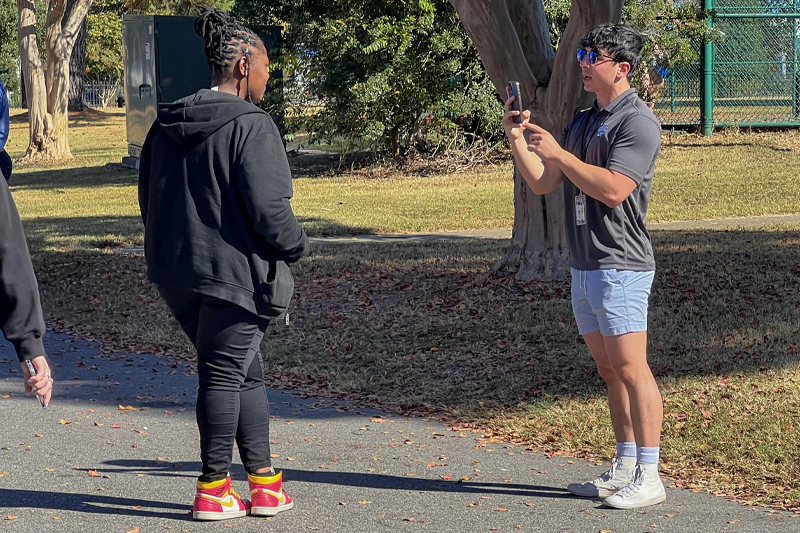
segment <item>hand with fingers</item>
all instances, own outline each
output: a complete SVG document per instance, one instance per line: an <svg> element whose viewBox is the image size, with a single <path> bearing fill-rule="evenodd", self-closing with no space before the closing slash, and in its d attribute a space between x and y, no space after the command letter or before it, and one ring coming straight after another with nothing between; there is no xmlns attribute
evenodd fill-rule
<svg viewBox="0 0 800 533"><path fill-rule="evenodd" d="M46 357L42 355L32 359L31 362L35 370L35 375L32 374L25 362L23 362L22 366L24 373L25 392L30 395L33 391L39 397L43 407L46 407L50 402L52 394L54 381L51 376L51 371Z"/></svg>
<svg viewBox="0 0 800 533"><path fill-rule="evenodd" d="M526 122L523 127L531 132L528 139L528 150L536 154L543 162L556 162L564 151L554 137L546 130L535 124Z"/></svg>
<svg viewBox="0 0 800 533"><path fill-rule="evenodd" d="M517 97L509 96L505 103L505 109L502 122L505 131L509 139L513 142L522 137L524 130L525 124L527 124L530 118L530 111L524 109L521 113L514 109L514 102ZM512 118L521 114L522 118L522 123L515 123Z"/></svg>

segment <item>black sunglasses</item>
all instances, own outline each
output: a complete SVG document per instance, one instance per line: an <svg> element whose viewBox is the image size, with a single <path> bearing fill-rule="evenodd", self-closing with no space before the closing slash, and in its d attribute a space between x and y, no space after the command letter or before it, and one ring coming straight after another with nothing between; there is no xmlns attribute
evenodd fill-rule
<svg viewBox="0 0 800 533"><path fill-rule="evenodd" d="M617 61L613 56L606 55L593 50L589 52L582 48L577 48L577 60L580 64L588 55L588 60L591 65L595 64L600 56L608 58L612 60Z"/></svg>

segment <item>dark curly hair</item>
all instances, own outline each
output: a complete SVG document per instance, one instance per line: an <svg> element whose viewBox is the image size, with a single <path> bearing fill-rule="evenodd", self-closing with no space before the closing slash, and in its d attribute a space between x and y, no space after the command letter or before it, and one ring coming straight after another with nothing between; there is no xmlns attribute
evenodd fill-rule
<svg viewBox="0 0 800 533"><path fill-rule="evenodd" d="M245 27L232 16L221 9L204 6L198 6L199 15L194 22L195 31L204 39L206 53L214 78L227 76L236 59L241 56L250 57L252 50L264 47L262 40L251 30Z"/></svg>
<svg viewBox="0 0 800 533"><path fill-rule="evenodd" d="M628 78L632 77L641 60L641 54L643 46L643 40L640 34L629 26L618 24L604 24L595 27L581 39L581 46L585 48L602 49L616 61L629 63L631 67Z"/></svg>

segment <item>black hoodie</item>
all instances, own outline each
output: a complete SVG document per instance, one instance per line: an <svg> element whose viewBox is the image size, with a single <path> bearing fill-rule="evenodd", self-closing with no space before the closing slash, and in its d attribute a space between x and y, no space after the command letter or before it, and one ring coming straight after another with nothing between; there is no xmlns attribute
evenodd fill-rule
<svg viewBox="0 0 800 533"><path fill-rule="evenodd" d="M19 360L31 359L45 355L43 340L45 329L37 283L18 212L5 179L0 177L0 326L6 339L13 344Z"/></svg>
<svg viewBox="0 0 800 533"><path fill-rule="evenodd" d="M142 148L139 175L139 203L145 227L145 253L150 280L159 285L178 288L216 297L240 306L262 317L277 317L287 309L295 285L287 263L294 263L308 252L309 243L289 204L293 193L289 164L278 130L268 113L236 96L204 89L193 95L161 108Z"/></svg>

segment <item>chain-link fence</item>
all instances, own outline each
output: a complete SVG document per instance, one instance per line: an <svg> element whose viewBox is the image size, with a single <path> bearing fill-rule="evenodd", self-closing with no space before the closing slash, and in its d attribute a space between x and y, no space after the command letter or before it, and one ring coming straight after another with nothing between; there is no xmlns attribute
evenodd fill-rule
<svg viewBox="0 0 800 533"><path fill-rule="evenodd" d="M724 39L709 46L698 44L701 60L688 66L677 67L665 77L664 85L654 110L665 126L701 126L709 133L712 126L800 126L800 6L799 0L704 0L704 7L713 13L710 22L724 35ZM710 86L704 93L704 85Z"/></svg>

